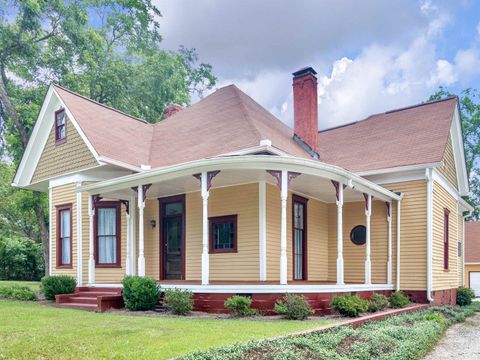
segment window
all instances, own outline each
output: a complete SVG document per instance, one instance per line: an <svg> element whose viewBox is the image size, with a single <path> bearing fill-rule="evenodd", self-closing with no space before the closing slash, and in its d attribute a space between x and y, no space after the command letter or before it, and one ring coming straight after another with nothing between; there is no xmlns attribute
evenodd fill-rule
<svg viewBox="0 0 480 360"><path fill-rule="evenodd" d="M363 225L357 225L351 230L350 234L350 238L352 242L356 245L364 245L366 242L366 227Z"/></svg>
<svg viewBox="0 0 480 360"><path fill-rule="evenodd" d="M209 218L210 236L210 253L237 252L237 215L230 215L228 216L213 217Z"/></svg>
<svg viewBox="0 0 480 360"><path fill-rule="evenodd" d="M97 267L121 267L121 256L120 252L121 244L121 221L120 202L100 202L95 209L95 228L96 232L95 236L96 240L95 247L95 259Z"/></svg>
<svg viewBox="0 0 480 360"><path fill-rule="evenodd" d="M444 209L444 270L448 270L449 268L449 215L450 211L448 209Z"/></svg>
<svg viewBox="0 0 480 360"><path fill-rule="evenodd" d="M457 256L460 257L462 256L462 243L460 242L458 242L458 250L457 250L458 252Z"/></svg>
<svg viewBox="0 0 480 360"><path fill-rule="evenodd" d="M57 267L72 267L72 242L71 235L72 231L71 214L71 204L66 204L64 205L60 205L56 207L57 211L57 230L56 228L57 236Z"/></svg>
<svg viewBox="0 0 480 360"><path fill-rule="evenodd" d="M293 235L293 280L307 280L307 199L293 194L292 199L293 220L292 218L293 229L292 227Z"/></svg>
<svg viewBox="0 0 480 360"><path fill-rule="evenodd" d="M55 136L56 144L60 144L65 142L66 140L66 118L65 109L61 109L55 112Z"/></svg>

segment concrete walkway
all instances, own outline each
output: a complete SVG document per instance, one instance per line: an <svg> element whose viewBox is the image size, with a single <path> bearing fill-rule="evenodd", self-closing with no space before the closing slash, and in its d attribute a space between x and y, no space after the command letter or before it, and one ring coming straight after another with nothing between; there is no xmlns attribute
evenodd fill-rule
<svg viewBox="0 0 480 360"><path fill-rule="evenodd" d="M456 359L469 360L480 359L480 314L477 314L469 318L463 323L455 324L447 330L446 334L442 340L437 345L423 360L447 360Z"/></svg>

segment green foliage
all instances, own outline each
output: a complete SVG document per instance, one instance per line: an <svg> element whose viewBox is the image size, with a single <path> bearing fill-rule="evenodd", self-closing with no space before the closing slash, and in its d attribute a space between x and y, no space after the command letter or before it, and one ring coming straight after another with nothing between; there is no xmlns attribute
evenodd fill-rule
<svg viewBox="0 0 480 360"><path fill-rule="evenodd" d="M27 286L13 285L7 286L0 286L0 298L13 299L17 300L32 301L36 301L37 297L35 293Z"/></svg>
<svg viewBox="0 0 480 360"><path fill-rule="evenodd" d="M128 310L135 311L139 311L154 310L159 300L160 293L158 285L154 278L135 276L125 276L122 282L123 286L123 293L122 291L125 306Z"/></svg>
<svg viewBox="0 0 480 360"><path fill-rule="evenodd" d="M388 306L389 302L388 298L385 295L381 294L374 293L371 297L369 302L368 303L368 311L371 312L375 312L383 310Z"/></svg>
<svg viewBox="0 0 480 360"><path fill-rule="evenodd" d="M237 295L229 298L224 302L224 307L230 310L234 315L239 317L252 316L257 314L256 310L251 308L252 299L250 297Z"/></svg>
<svg viewBox="0 0 480 360"><path fill-rule="evenodd" d="M457 290L456 295L456 301L457 305L463 306L470 305L475 297L475 295L472 289L463 287L459 287Z"/></svg>
<svg viewBox="0 0 480 360"><path fill-rule="evenodd" d="M164 304L167 308L170 311L174 314L179 315L185 315L192 311L193 307L193 295L191 291L178 289L166 289L164 295Z"/></svg>
<svg viewBox="0 0 480 360"><path fill-rule="evenodd" d="M291 294L286 294L281 300L277 300L274 310L277 314L281 315L285 318L291 320L304 320L313 315L314 312L303 295Z"/></svg>
<svg viewBox="0 0 480 360"><path fill-rule="evenodd" d="M401 291L396 291L390 296L389 301L392 308L402 308L408 305L410 302L409 298Z"/></svg>
<svg viewBox="0 0 480 360"><path fill-rule="evenodd" d="M41 246L32 240L12 235L10 236L6 235L2 236L0 233L0 280L21 280L38 281L44 273L44 264L42 250Z"/></svg>
<svg viewBox="0 0 480 360"><path fill-rule="evenodd" d="M362 313L366 312L368 308L368 304L367 300L363 299L356 295L341 295L343 296L338 296L334 298L331 304L334 309L342 315L352 317L357 317Z"/></svg>
<svg viewBox="0 0 480 360"><path fill-rule="evenodd" d="M41 280L41 289L45 296L46 300L55 300L55 295L62 294L70 294L75 292L76 284L76 280L72 276L64 275L57 275L55 276L44 276Z"/></svg>
<svg viewBox="0 0 480 360"><path fill-rule="evenodd" d="M228 346L195 353L180 358L187 360L260 359L324 359L345 360L354 359L385 360L389 359L404 360L421 359L427 354L451 324L465 320L465 318L474 314L475 310L480 311L480 306L473 305L462 307L445 306L429 308L425 310L396 316L389 317L383 320L369 322L355 329L347 326L338 327L322 332L315 332L304 335L295 335L272 340L256 341Z"/></svg>

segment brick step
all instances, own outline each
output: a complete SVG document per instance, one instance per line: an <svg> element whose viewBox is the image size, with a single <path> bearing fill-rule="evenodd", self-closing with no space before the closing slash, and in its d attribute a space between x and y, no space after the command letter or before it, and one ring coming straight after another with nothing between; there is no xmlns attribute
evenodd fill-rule
<svg viewBox="0 0 480 360"><path fill-rule="evenodd" d="M85 310L94 311L98 311L98 306L95 304L82 303L74 302L68 302L66 303L57 303L56 306L58 307L67 308L71 308Z"/></svg>
<svg viewBox="0 0 480 360"><path fill-rule="evenodd" d="M87 292L81 291L83 292L77 292L73 294L72 294L69 296L76 297L91 297L95 298L99 296L115 296L120 295L120 294L112 292Z"/></svg>
<svg viewBox="0 0 480 360"><path fill-rule="evenodd" d="M97 305L97 297L92 297L76 296L72 296L68 298L66 298L64 303L76 303L93 304Z"/></svg>

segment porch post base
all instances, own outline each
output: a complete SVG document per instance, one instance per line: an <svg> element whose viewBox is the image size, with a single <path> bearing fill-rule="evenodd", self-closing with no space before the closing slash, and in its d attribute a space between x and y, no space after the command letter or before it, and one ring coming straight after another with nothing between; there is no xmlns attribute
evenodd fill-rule
<svg viewBox="0 0 480 360"><path fill-rule="evenodd" d="M367 259L365 262L365 284L367 285L371 285L371 263L370 259Z"/></svg>
<svg viewBox="0 0 480 360"><path fill-rule="evenodd" d="M138 261L138 276L144 277L145 275L145 258L143 256L139 256Z"/></svg>
<svg viewBox="0 0 480 360"><path fill-rule="evenodd" d="M392 262L390 258L387 263L387 283L388 285L392 285Z"/></svg>
<svg viewBox="0 0 480 360"><path fill-rule="evenodd" d="M209 254L204 252L202 252L202 285L209 285L209 270L208 272L209 266Z"/></svg>
<svg viewBox="0 0 480 360"><path fill-rule="evenodd" d="M88 285L90 286L94 285L95 281L95 273L94 271L95 267L95 263L93 258L89 258L89 266L88 281Z"/></svg>
<svg viewBox="0 0 480 360"><path fill-rule="evenodd" d="M343 256L339 256L337 259L337 285L345 285L344 278L344 267Z"/></svg>

